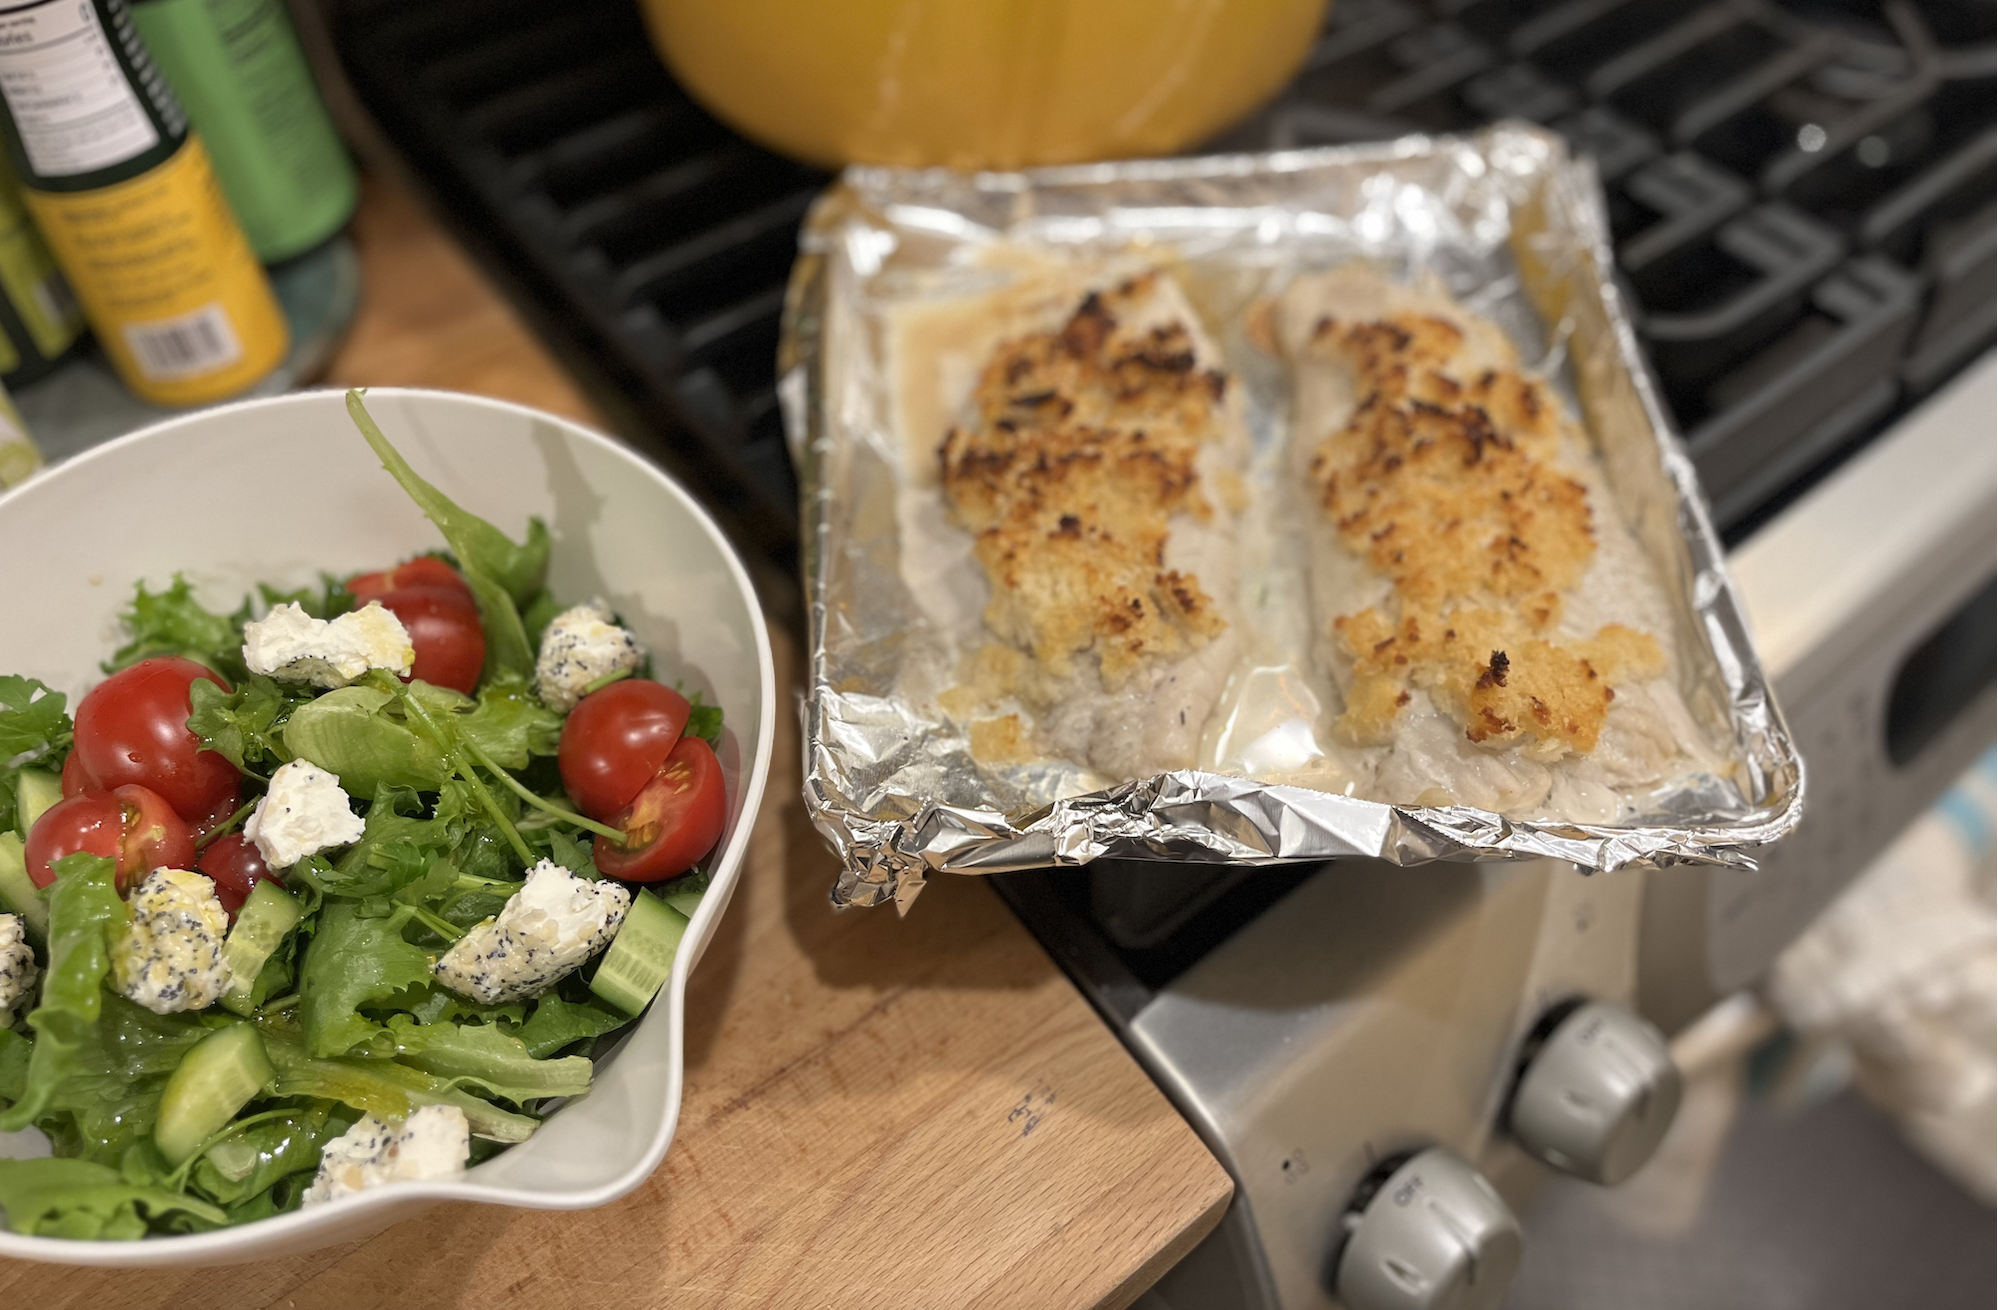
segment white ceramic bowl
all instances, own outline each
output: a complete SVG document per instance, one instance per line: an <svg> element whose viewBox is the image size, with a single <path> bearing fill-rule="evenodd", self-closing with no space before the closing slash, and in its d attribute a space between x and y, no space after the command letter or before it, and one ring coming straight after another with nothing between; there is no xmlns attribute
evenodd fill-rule
<svg viewBox="0 0 1998 1310"><path fill-rule="evenodd" d="M411 390L375 390L368 408L414 468L462 505L518 537L533 513L546 519L555 539L548 585L567 603L603 593L648 644L660 677L681 679L724 708L727 734L719 754L729 787L729 819L712 887L693 918L666 988L615 1055L599 1064L592 1092L557 1111L532 1138L452 1181L398 1184L238 1228L135 1242L84 1242L0 1233L0 1256L105 1267L217 1264L263 1259L363 1237L442 1199L553 1209L601 1206L638 1186L665 1156L681 1103L685 985L737 881L771 757L775 702L773 663L764 620L747 576L709 516L679 485L611 440L550 414L474 396ZM378 568L444 543L353 429L339 392L323 391L241 403L166 421L75 457L0 498L0 673L25 673L71 695L71 709L118 642L118 614L139 578L159 586L181 570L207 605L227 612L260 580L287 586ZM0 1134L0 1157L47 1154L39 1133Z"/></svg>

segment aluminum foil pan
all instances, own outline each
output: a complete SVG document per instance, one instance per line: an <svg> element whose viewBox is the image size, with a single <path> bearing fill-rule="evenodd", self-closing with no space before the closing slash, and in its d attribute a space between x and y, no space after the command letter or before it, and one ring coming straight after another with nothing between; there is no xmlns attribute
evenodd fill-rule
<svg viewBox="0 0 1998 1310"><path fill-rule="evenodd" d="M817 203L805 227L785 315L779 394L802 487L811 673L805 715L805 794L811 816L845 861L832 899L843 905L909 904L931 872L986 873L1119 857L1239 864L1367 855L1406 865L1441 859L1555 857L1591 871L1692 862L1752 867L1752 850L1791 831L1802 814L1803 767L1760 667L1690 464L1659 403L1614 282L1604 201L1592 167L1539 128L1505 123L1468 138L1411 137L1383 145L975 175L855 167ZM1630 826L1527 821L1461 805L1391 805L1315 788L1192 769L1112 785L1060 760L998 769L973 759L965 731L909 689L913 674L949 658L949 616L938 616L927 541L910 540L908 443L891 418L887 318L910 300L1005 277L1000 251L1064 259L1143 256L1212 286L1269 285L1289 274L1360 257L1435 281L1506 329L1582 414L1607 479L1609 493L1677 607L1678 692L1728 762L1720 772L1653 794ZM1283 439L1282 404L1257 402L1281 384L1246 367L1242 377L1260 444Z"/></svg>

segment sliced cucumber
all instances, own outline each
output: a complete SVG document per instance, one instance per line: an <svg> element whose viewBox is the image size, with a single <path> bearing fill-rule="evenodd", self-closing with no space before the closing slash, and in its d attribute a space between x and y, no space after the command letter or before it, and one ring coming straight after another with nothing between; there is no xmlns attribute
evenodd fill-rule
<svg viewBox="0 0 1998 1310"><path fill-rule="evenodd" d="M166 1084L155 1129L155 1142L170 1164L180 1165L229 1121L276 1076L259 1032L251 1024L233 1024L204 1038L187 1053Z"/></svg>
<svg viewBox="0 0 1998 1310"><path fill-rule="evenodd" d="M661 897L664 902L691 920L705 893L699 890L670 893Z"/></svg>
<svg viewBox="0 0 1998 1310"><path fill-rule="evenodd" d="M26 871L24 844L20 836L12 832L0 832L0 910L16 913L22 917L31 935L45 941L48 922L48 908Z"/></svg>
<svg viewBox="0 0 1998 1310"><path fill-rule="evenodd" d="M60 775L42 770L22 769L16 777L17 822L20 833L24 840L37 818L62 799Z"/></svg>
<svg viewBox="0 0 1998 1310"><path fill-rule="evenodd" d="M589 985L595 994L626 1013L636 1015L646 1007L666 981L688 924L687 917L648 892L636 892L624 921Z"/></svg>
<svg viewBox="0 0 1998 1310"><path fill-rule="evenodd" d="M233 984L221 1001L224 1008L246 1017L254 1012L254 987L260 972L304 914L302 905L273 881L259 880L242 906L225 942L224 957L232 972Z"/></svg>

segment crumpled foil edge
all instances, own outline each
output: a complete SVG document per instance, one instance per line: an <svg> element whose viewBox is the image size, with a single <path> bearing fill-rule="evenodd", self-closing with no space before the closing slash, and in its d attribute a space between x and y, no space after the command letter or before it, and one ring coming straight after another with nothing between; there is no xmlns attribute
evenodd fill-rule
<svg viewBox="0 0 1998 1310"><path fill-rule="evenodd" d="M1569 159L1559 137L1531 125L1505 122L1468 137L1409 137L1390 143L1217 158L1078 166L977 179L1002 192L1028 193L1038 184L1145 182L1235 174L1259 177L1329 167L1369 167L1471 146L1484 154L1541 152L1549 161L1542 198L1581 241L1622 377L1642 409L1661 472L1675 494L1682 595L1693 611L1713 676L1727 691L1736 748L1758 810L1749 818L1681 827L1627 827L1517 820L1472 807L1395 805L1196 770L1177 771L1015 813L898 795L870 810L851 797L829 707L840 696L828 677L829 580L835 554L832 463L842 454L827 414L827 321L837 243L829 237L860 207L856 188L940 175L877 168L853 169L818 201L808 217L787 294L779 359L779 401L800 486L810 643L809 689L804 704L804 796L809 814L843 861L831 899L839 906L910 905L932 872L979 874L1084 863L1104 857L1250 865L1351 856L1409 865L1439 860L1554 858L1590 871L1692 864L1755 868L1752 850L1789 834L1802 817L1805 770L1756 654L1692 465L1657 392L1616 285L1600 272L1613 266L1606 209L1591 161Z"/></svg>

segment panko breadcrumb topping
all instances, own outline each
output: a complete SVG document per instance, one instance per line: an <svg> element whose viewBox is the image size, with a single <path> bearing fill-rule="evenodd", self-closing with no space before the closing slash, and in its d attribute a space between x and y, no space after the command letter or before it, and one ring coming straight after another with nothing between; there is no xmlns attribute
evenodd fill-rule
<svg viewBox="0 0 1998 1310"><path fill-rule="evenodd" d="M959 521L976 536L976 552L994 586L986 620L1001 637L1029 650L1052 674L1066 674L1075 655L1095 650L1104 686L1121 687L1143 661L1199 647L1226 626L1198 578L1164 567L1170 518L1181 513L1205 520L1213 513L1195 466L1201 445L1222 435L1227 376L1198 364L1190 329L1182 322L1127 329L1118 318L1155 292L1153 274L1089 295L1060 330L1027 335L1001 345L987 365L976 390L979 427L950 431L941 450L943 490Z"/></svg>
<svg viewBox="0 0 1998 1310"><path fill-rule="evenodd" d="M1439 315L1403 312L1368 321L1320 320L1307 350L1350 371L1358 403L1348 423L1323 439L1312 468L1321 504L1347 546L1392 580L1391 602L1335 621L1339 637L1354 659L1354 676L1339 727L1358 744L1384 744L1413 686L1464 725L1469 740L1501 746L1524 739L1535 757L1593 750L1614 696L1612 681L1656 675L1664 664L1654 637L1614 624L1584 642L1555 635L1563 595L1582 579L1596 548L1586 489L1554 465L1568 420L1546 384L1511 367L1463 368L1468 343L1464 328Z"/></svg>

